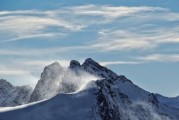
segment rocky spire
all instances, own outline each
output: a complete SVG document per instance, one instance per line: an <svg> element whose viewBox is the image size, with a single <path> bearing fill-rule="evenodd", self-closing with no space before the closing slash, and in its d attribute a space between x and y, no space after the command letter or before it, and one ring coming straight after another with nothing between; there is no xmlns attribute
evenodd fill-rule
<svg viewBox="0 0 179 120"><path fill-rule="evenodd" d="M85 71L97 76L104 78L116 78L118 75L109 69L103 66L102 66L98 63L92 59L91 58L87 58L82 65L82 67Z"/></svg>
<svg viewBox="0 0 179 120"><path fill-rule="evenodd" d="M28 102L32 102L41 100L50 98L56 95L57 93L58 95L59 87L59 83L62 79L64 72L64 70L58 62L54 62L56 63L53 63L45 67L44 70L41 75L41 79L38 82L30 98L30 101Z"/></svg>

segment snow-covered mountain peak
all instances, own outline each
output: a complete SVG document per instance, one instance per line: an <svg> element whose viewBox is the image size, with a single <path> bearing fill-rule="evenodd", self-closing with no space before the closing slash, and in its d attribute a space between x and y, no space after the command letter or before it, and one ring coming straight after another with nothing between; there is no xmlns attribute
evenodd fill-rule
<svg viewBox="0 0 179 120"><path fill-rule="evenodd" d="M13 85L6 80L4 79L0 79L0 89L4 88L5 89L12 89L13 87Z"/></svg>

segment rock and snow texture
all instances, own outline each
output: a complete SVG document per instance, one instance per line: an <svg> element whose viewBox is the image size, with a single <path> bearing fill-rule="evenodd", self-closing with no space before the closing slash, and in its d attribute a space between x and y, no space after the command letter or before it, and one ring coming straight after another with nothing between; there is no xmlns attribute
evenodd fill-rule
<svg viewBox="0 0 179 120"><path fill-rule="evenodd" d="M133 100L128 96L120 90L119 85L122 83L126 85L129 89L133 89L132 82L130 85L128 81L123 81L120 77L113 79L107 79L92 81L93 86L91 88L90 86L83 90L79 92L69 94L64 94L62 93L57 95L51 99L40 103L31 105L26 107L20 106L15 109L17 110L4 110L4 113L1 109L0 119L5 120L15 120L13 119L22 120L60 120L58 119L67 120L124 120L178 120L179 116L179 110L170 108L160 103L149 102L155 100L154 94L147 93L146 101L137 101ZM142 100L143 96L137 97ZM137 89L141 90L140 88Z"/></svg>
<svg viewBox="0 0 179 120"><path fill-rule="evenodd" d="M7 81L2 79L0 79L0 107L15 106L28 103L30 96L33 90L30 86L18 86L16 87L11 84Z"/></svg>
<svg viewBox="0 0 179 120"><path fill-rule="evenodd" d="M54 65L55 63L45 68L41 78L36 87L34 91L38 90L35 95L38 96L39 94L41 100L47 98L52 98L43 102L31 105L25 106L20 106L16 109L10 110L0 110L0 120L15 120L13 119L22 120L60 120L58 119L67 120L131 120L179 120L179 110L177 107L175 108L168 105L164 104L164 98L152 93L146 91L134 84L123 75L118 75L113 72L107 68L100 65L92 59L86 59L82 65L77 61L71 61L70 66L65 70L61 69L60 65ZM50 92L48 90L53 92L53 96L48 96ZM53 85L56 85L54 91L52 89ZM95 79L99 79L95 81ZM78 88L80 87L84 89ZM37 99L33 101L39 100ZM40 91L43 90L43 92Z"/></svg>

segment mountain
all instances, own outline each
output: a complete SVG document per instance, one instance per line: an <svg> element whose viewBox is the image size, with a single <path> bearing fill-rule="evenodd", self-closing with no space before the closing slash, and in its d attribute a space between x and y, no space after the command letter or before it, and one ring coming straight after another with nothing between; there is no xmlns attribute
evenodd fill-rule
<svg viewBox="0 0 179 120"><path fill-rule="evenodd" d="M0 79L0 107L13 106L15 106L23 104L28 103L30 96L33 90L30 86L14 86L7 81L3 79Z"/></svg>
<svg viewBox="0 0 179 120"><path fill-rule="evenodd" d="M39 95L42 100L47 99L47 100L39 102L29 103L30 104L9 108L0 108L0 120L60 120L101 120L179 120L179 108L168 105L163 102L163 98L159 98L160 95L151 93L142 89L133 83L133 82L122 75L118 75L109 69L100 65L100 64L89 58L81 65L78 61L72 60L69 67L66 69L62 69L58 63L54 63L46 67L45 68L38 83L31 96L32 97L34 92L38 90L38 94L34 94L37 96ZM53 95L48 96L50 92L48 90L52 90L53 84L56 91L53 91ZM59 83L58 85L53 83ZM44 89L44 92L40 91ZM40 96L45 96L44 98Z"/></svg>
<svg viewBox="0 0 179 120"><path fill-rule="evenodd" d="M62 93L74 92L75 91L78 89L81 89L77 86L79 86L79 84L86 84L83 82L85 82L87 78L96 79L95 76L97 77L104 78L108 78L117 77L117 74L116 74L107 68L100 65L96 62L90 58L87 58L82 65L77 61L76 60L72 60L70 63L70 66L65 70L66 69L62 68L60 64L56 62L49 65L45 67L43 73L41 74L41 78L38 82L30 98L29 102L33 102L37 101L54 97L56 95L61 92ZM83 77L87 76L86 77L86 78Z"/></svg>

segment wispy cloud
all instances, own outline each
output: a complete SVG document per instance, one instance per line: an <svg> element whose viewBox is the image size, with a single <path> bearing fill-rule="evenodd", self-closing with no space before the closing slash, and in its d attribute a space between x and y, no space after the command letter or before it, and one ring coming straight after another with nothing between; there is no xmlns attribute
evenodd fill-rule
<svg viewBox="0 0 179 120"><path fill-rule="evenodd" d="M136 59L141 60L147 62L179 62L179 54L151 54L153 55L149 55L141 57L137 57Z"/></svg>
<svg viewBox="0 0 179 120"><path fill-rule="evenodd" d="M9 70L11 69L0 69L0 75L25 75L29 73L28 71L20 70L16 69L12 70L13 69Z"/></svg>
<svg viewBox="0 0 179 120"><path fill-rule="evenodd" d="M135 61L109 61L105 62L100 62L100 64L104 66L113 65L127 64L133 65L140 64L143 62Z"/></svg>
<svg viewBox="0 0 179 120"><path fill-rule="evenodd" d="M11 49L7 50L8 49L0 49L0 55L18 56L25 57L32 57L36 56L35 57L56 56L58 54L63 54L61 53L65 54L69 52L71 52L71 53L75 51L83 50L87 50L91 49L90 47L81 45L82 46L69 46L55 47L39 48L28 48L28 50L24 47Z"/></svg>
<svg viewBox="0 0 179 120"><path fill-rule="evenodd" d="M98 33L99 35L99 39L95 44L91 45L91 48L94 48L99 49L103 51L111 51L115 50L119 51L124 50L122 51L129 50L145 50L158 47L164 44L171 43L179 43L179 36L178 34L179 30L179 26L173 26L171 27L157 27L159 28L154 27L151 29L146 28L142 28L136 27L138 28L128 29L124 30L116 29L103 30Z"/></svg>
<svg viewBox="0 0 179 120"><path fill-rule="evenodd" d="M63 67L68 67L70 62L70 60L57 60L53 59L55 60L28 60L16 61L16 65L18 63L19 64L23 64L21 65L27 66L34 67L34 66L42 68L46 66L55 62L61 63L59 64Z"/></svg>
<svg viewBox="0 0 179 120"><path fill-rule="evenodd" d="M45 33L43 34L37 34L27 35L23 35L19 37L13 38L12 38L5 40L0 41L1 42L9 42L23 40L27 40L31 38L53 38L61 35L57 34L59 35L52 33ZM62 34L61 37L63 36Z"/></svg>
<svg viewBox="0 0 179 120"><path fill-rule="evenodd" d="M77 24L74 24L65 20L63 20L63 18L58 17L54 17L48 12L50 11L38 11L32 10L34 11L4 11L0 12L0 30L1 40L9 42L10 41L15 41L24 39L28 38L37 37L43 37L45 36L54 38L52 37L54 37L62 35L62 36L67 32L79 30L83 27L82 26ZM56 32L60 31L62 32L58 33ZM4 38L1 36L5 36ZM54 11L53 10L52 15Z"/></svg>
<svg viewBox="0 0 179 120"><path fill-rule="evenodd" d="M166 12L167 15L174 16L178 16L177 14L171 13L166 9L165 8L155 7L143 7L145 6L137 7L126 7L122 6L114 7L116 6L95 5L82 5L84 6L66 7L62 7L61 9L53 10L27 10L23 11L19 10L15 11L0 11L0 30L1 40L10 42L11 41L21 40L26 38L37 37L44 37L44 35L48 35L48 37L53 37L62 35L66 34L70 34L70 32L80 31L84 28L91 26L95 24L107 24L112 22L116 20L117 22L120 18L125 17L129 17L138 15L146 13L154 14L154 12ZM163 16L163 20L165 18L166 20L167 16ZM174 19L178 19L178 17L171 17ZM5 35L3 34L8 34L4 37L1 37ZM62 33L60 35L58 33ZM145 17L147 16L146 14Z"/></svg>
<svg viewBox="0 0 179 120"><path fill-rule="evenodd" d="M132 7L120 6L114 7L116 6L99 5L87 5L83 6L80 6L68 8L71 10L76 14L80 15L97 16L102 16L107 19L115 19L120 17L129 16L130 16L136 13L154 11L165 11L168 9L157 7L143 7L145 6L137 7Z"/></svg>

